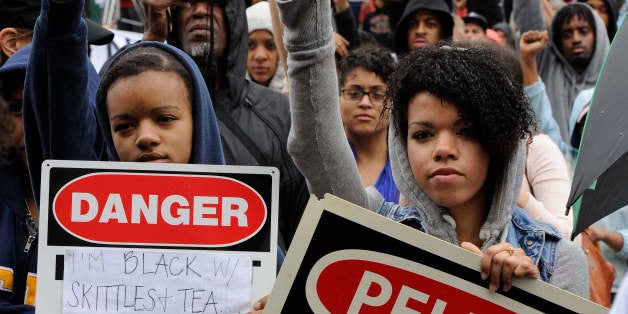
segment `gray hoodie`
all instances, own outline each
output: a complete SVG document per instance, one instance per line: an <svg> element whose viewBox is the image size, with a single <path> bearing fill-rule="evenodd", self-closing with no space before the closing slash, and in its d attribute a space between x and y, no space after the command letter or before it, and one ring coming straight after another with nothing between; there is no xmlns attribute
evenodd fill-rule
<svg viewBox="0 0 628 314"><path fill-rule="evenodd" d="M332 39L331 14L328 1L285 1L278 1L281 19L285 26L284 40L288 54L288 74L290 86L290 100L292 124L288 144L288 149L298 167L306 178L310 192L321 198L327 192L374 211L379 210L384 203L383 198L373 188L363 189L357 167L346 139L340 135L344 133L338 105L338 89L334 61L334 43ZM418 210L424 231L451 243L458 244L454 222L445 209L436 205L418 186L412 174L404 140L391 128L389 134L389 153L395 181L401 191ZM488 217L481 230L480 237L484 242L483 249L500 242L505 238L505 230L515 209L524 169L525 147L522 142L512 160L506 166L505 176L500 187L496 188ZM583 252L572 243L563 239L558 244L556 267L550 283L580 295L588 295L588 286L581 284L589 281Z"/></svg>
<svg viewBox="0 0 628 314"><path fill-rule="evenodd" d="M550 39L547 47L539 54L538 59L539 74L545 83L550 101L552 105L553 116L558 124L563 141L569 142L568 123L573 103L576 97L581 90L594 87L598 76L610 46L606 29L603 22L597 14L593 14L595 21L595 48L590 62L584 73L578 74L561 53L559 39L553 37L551 30L549 32ZM536 1L524 0L514 1L514 10L515 18L522 33L529 30L546 30L540 10L540 6ZM579 5L591 10L587 5L580 3L572 3L567 6ZM555 25L555 18L552 22L552 28L561 26ZM558 11L565 10L566 6Z"/></svg>

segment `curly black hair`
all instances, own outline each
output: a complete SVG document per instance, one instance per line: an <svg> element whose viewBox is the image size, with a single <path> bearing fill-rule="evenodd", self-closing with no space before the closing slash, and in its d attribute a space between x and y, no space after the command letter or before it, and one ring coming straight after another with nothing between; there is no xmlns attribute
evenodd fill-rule
<svg viewBox="0 0 628 314"><path fill-rule="evenodd" d="M395 61L390 52L384 48L373 46L361 46L361 47L351 51L348 55L341 59L338 66L338 76L339 86L342 87L350 73L357 68L361 67L370 72L374 73L383 80L386 85L390 84L392 74L395 69Z"/></svg>
<svg viewBox="0 0 628 314"><path fill-rule="evenodd" d="M408 126L408 106L413 97L419 93L426 91L456 106L462 118L472 126L482 146L490 155L493 162L504 163L511 158L520 140L530 135L530 126L534 125L534 115L527 102L520 85L512 81L490 49L480 47L468 49L456 47L445 46L419 49L404 57L399 64L389 88L389 94L386 107L391 107L396 130L405 142L407 138Z"/></svg>
<svg viewBox="0 0 628 314"><path fill-rule="evenodd" d="M570 22L574 18L582 19L588 23L592 29L595 36L596 32L596 25L593 10L586 5L581 3L572 3L563 7L558 11L556 13L551 26L552 38L556 46L563 54L563 49L561 40L562 36L561 32L563 25Z"/></svg>

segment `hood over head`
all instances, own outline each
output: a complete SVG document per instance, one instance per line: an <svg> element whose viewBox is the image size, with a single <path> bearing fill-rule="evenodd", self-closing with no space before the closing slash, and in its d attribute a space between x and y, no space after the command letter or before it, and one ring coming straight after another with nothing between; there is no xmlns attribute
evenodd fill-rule
<svg viewBox="0 0 628 314"><path fill-rule="evenodd" d="M617 26L618 14L619 10L617 2L614 0L603 0L604 4L606 5L609 23L607 29L607 33L610 41L612 41L614 37L617 30ZM587 0L577 0L586 4Z"/></svg>
<svg viewBox="0 0 628 314"><path fill-rule="evenodd" d="M407 4L397 27L395 31L393 43L394 51L398 54L402 54L408 52L407 37L407 33L408 29L407 24L410 17L418 10L428 10L434 12L438 17L441 23L443 40L451 40L453 33L454 20L450 12L450 9L446 2L442 0L410 0Z"/></svg>
<svg viewBox="0 0 628 314"><path fill-rule="evenodd" d="M100 72L104 83L108 72L122 56L132 51L148 47L153 47L164 51L173 56L183 65L190 75L193 89L192 97L193 135L191 158L189 163L196 164L224 164L224 160L220 137L216 119L209 93L202 76L194 61L184 52L173 46L153 41L143 41L125 47L109 59ZM119 157L115 149L109 124L107 105L102 100L103 93L107 93L102 84L98 90L97 105L97 111L98 119L107 149L108 159L118 161Z"/></svg>
<svg viewBox="0 0 628 314"><path fill-rule="evenodd" d="M553 114L558 125L561 136L565 142L569 142L568 123L574 100L580 90L594 87L610 46L607 34L602 20L588 5L580 3L572 3L562 7L556 14L548 31L550 44L539 56L539 74L548 87L547 91L552 107ZM595 32L595 46L589 64L582 73L577 73L561 52L560 30L563 22L560 17L573 10L574 6L578 6L577 10L583 9L589 11L593 17Z"/></svg>
<svg viewBox="0 0 628 314"><path fill-rule="evenodd" d="M273 31L269 5L267 1L261 1L245 9L246 12L249 34L257 30L265 30L274 36ZM284 72L282 64L279 59L277 61L277 68L268 86L268 87L282 93L284 82ZM246 70L246 78L252 81L252 79Z"/></svg>
<svg viewBox="0 0 628 314"><path fill-rule="evenodd" d="M583 122L582 120L588 112L595 88L589 88L581 91L575 99L569 120L569 128L570 142L571 146L577 149L579 146L579 137L575 134L576 128L576 124Z"/></svg>
<svg viewBox="0 0 628 314"><path fill-rule="evenodd" d="M559 9L552 20L552 21L549 33L549 39L556 54L559 55L561 63L570 67L569 62L565 59L561 49L562 45L560 35L560 31L563 23L570 19L562 20L559 20L560 11L566 12L571 6L579 6L584 8L592 13L594 19L594 23L593 27L595 32L595 47L587 71L590 69L601 69L605 57L610 47L610 44L604 23L601 19L588 5L580 3L571 3ZM597 80L597 74L593 79L593 80Z"/></svg>
<svg viewBox="0 0 628 314"><path fill-rule="evenodd" d="M19 73L25 74L32 48L32 44L28 44L17 51L0 67L0 81L6 77ZM90 61L88 71L88 84L87 84L90 102L94 105L92 101L95 99L100 80L98 74Z"/></svg>
<svg viewBox="0 0 628 314"><path fill-rule="evenodd" d="M223 0L203 0L209 3L222 6L225 15L226 25L228 30L227 41L227 45L225 50L226 62L226 83L229 96L232 100L238 100L244 95L241 95L246 71L246 63L248 51L248 29L245 10L245 1ZM178 8L172 12L171 29L167 39L168 43L180 48L180 44L176 35L179 26L177 22L177 11L182 9Z"/></svg>
<svg viewBox="0 0 628 314"><path fill-rule="evenodd" d="M4 78L16 73L25 73L29 58L32 46L32 44L28 44L17 51L0 67L0 78Z"/></svg>
<svg viewBox="0 0 628 314"><path fill-rule="evenodd" d="M494 59L486 53L476 53L484 48L464 49L445 46L441 48L429 47L413 52L401 60L392 87L397 91L391 100L393 104L390 119L388 142L390 160L394 179L400 191L419 212L422 226L425 232L452 243L458 244L455 222L446 209L436 204L418 185L409 162L406 138L407 126L403 129L400 119L403 115L397 106L408 106L407 102L419 92L426 91L455 105L463 119L476 127L478 139L490 156L488 175L485 184L490 203L488 214L479 234L484 248L501 241L501 237L515 210L525 167L525 139L517 140L527 134L533 119L520 87L514 86ZM496 97L484 96L494 92L494 85L509 86L506 89L517 94L516 100L504 101L500 100L509 92L498 91ZM463 102L470 93L478 94L468 103ZM484 99L490 99L490 103L483 103ZM398 86L410 86L399 90ZM509 149L494 148L510 146ZM459 79L448 80L451 76ZM465 103L462 108L458 103ZM462 54L475 54L469 56Z"/></svg>

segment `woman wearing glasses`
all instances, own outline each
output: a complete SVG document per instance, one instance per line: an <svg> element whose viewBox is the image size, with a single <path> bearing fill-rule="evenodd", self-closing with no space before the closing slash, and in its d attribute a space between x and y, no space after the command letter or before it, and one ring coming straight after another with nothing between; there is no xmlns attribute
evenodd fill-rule
<svg viewBox="0 0 628 314"><path fill-rule="evenodd" d="M397 203L399 199L399 192L394 182L388 156L387 135L389 120L389 112L384 109L384 101L388 87L388 81L395 67L395 63L390 53L380 48L374 48L364 47L353 51L340 61L338 70L340 97L339 101L344 129L358 167L362 182L365 187L374 187L383 196L386 201Z"/></svg>

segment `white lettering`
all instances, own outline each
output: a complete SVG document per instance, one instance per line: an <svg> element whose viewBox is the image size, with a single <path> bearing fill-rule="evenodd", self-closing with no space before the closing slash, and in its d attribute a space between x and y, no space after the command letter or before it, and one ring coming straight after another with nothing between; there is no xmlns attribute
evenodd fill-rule
<svg viewBox="0 0 628 314"><path fill-rule="evenodd" d="M100 207L99 201L95 195L89 193L73 192L71 203L71 222L89 222L98 218L98 222L103 223L115 222L120 223L129 223L126 210L131 207L130 224L158 224L159 214L167 224L174 225L226 226L248 227L248 203L245 199L237 197L195 196L189 200L183 196L174 194L166 196L161 202L158 195L152 194L148 195L136 194L126 195L113 193L108 195L104 206Z"/></svg>
<svg viewBox="0 0 628 314"><path fill-rule="evenodd" d="M106 223L113 219L117 220L120 223L128 223L127 219L120 195L118 194L110 194L103 209L99 222Z"/></svg>
<svg viewBox="0 0 628 314"><path fill-rule="evenodd" d="M71 222L87 222L93 220L96 216L98 212L98 203L96 198L92 194L86 193L76 193L72 193L71 218ZM86 213L82 213L82 202L86 202L88 206Z"/></svg>
<svg viewBox="0 0 628 314"><path fill-rule="evenodd" d="M170 195L163 200L161 208L161 214L163 218L168 224L173 225L189 225L190 221L189 212L189 204L187 200L182 196L178 195ZM172 206L176 203L181 206L176 208L177 216L173 216L171 210Z"/></svg>
<svg viewBox="0 0 628 314"><path fill-rule="evenodd" d="M246 214L245 214L248 208L248 204L245 200L241 198L231 197L222 197L222 226L231 226L231 218L234 217L237 219L237 223L239 227L248 227L248 222Z"/></svg>
<svg viewBox="0 0 628 314"><path fill-rule="evenodd" d="M140 224L140 212L144 217L148 224L157 224L157 211L158 195L148 195L148 205L145 201L141 194L132 194L132 215L131 222L135 224Z"/></svg>
<svg viewBox="0 0 628 314"><path fill-rule="evenodd" d="M193 210L194 208L193 217L193 221L194 225L218 226L218 218L208 218L204 215L216 215L216 206L209 206L205 207L204 205L218 205L218 197L200 196L195 196Z"/></svg>
<svg viewBox="0 0 628 314"><path fill-rule="evenodd" d="M384 277L378 274L369 271L365 271L362 277L347 313L353 314L354 313L359 313L362 306L364 304L372 306L380 306L384 304L389 300L392 293L392 284ZM380 293L374 297L367 294L372 284L377 284L381 289Z"/></svg>
<svg viewBox="0 0 628 314"><path fill-rule="evenodd" d="M402 285L401 289L391 312L394 313L404 314L417 313L417 311L411 310L407 307L408 300L412 299L418 301L422 303L426 303L429 299L429 295L426 294L420 291L416 290L404 285Z"/></svg>

